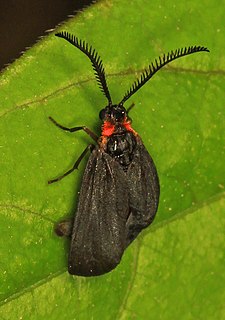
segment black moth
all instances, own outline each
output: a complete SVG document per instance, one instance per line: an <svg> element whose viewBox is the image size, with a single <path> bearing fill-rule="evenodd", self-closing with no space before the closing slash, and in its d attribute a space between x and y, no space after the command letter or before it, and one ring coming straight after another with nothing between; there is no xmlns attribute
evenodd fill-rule
<svg viewBox="0 0 225 320"><path fill-rule="evenodd" d="M63 175L48 182L52 183L61 179L77 168L84 155L91 149L91 153L84 173L77 210L73 223L60 222L56 230L59 235L71 235L71 241L68 265L68 273L83 276L94 276L101 275L110 271L118 265L125 250L141 231L152 223L157 211L160 191L158 177L155 165L138 134L131 128L131 119L127 116L133 104L126 110L123 104L148 81L157 71L170 62L183 56L202 51L209 51L206 47L196 46L179 49L162 56L149 65L126 93L121 101L113 105L106 81L103 64L97 52L85 42L66 32L59 32L56 36L63 38L82 51L91 61L99 87L108 100L108 105L100 111L99 116L103 122L101 135L99 138L85 126L70 128L64 127L49 117L52 122L61 129L71 132L83 130L98 144L95 146L91 144L84 151L71 169Z"/></svg>

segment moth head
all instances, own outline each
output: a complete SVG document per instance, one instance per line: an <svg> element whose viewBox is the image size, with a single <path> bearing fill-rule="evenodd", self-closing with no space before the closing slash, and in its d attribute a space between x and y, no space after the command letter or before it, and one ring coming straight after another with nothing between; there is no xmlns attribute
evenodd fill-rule
<svg viewBox="0 0 225 320"><path fill-rule="evenodd" d="M118 104L120 105L112 105L107 106L99 112L99 118L103 121L108 121L114 123L122 123L127 117L127 112L125 108L124 108L122 104Z"/></svg>

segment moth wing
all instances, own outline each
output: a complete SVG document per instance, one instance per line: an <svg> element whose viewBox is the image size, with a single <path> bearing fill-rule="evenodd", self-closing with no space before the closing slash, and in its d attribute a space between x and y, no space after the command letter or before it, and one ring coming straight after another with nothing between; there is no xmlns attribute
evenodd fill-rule
<svg viewBox="0 0 225 320"><path fill-rule="evenodd" d="M127 221L126 226L126 246L128 246L137 236L143 228L145 228L152 223L157 211L159 200L160 189L158 176L156 168L152 159L142 142L138 136L137 140L137 144L134 153L134 157L128 169L127 174L127 180L129 191L129 198L130 214Z"/></svg>
<svg viewBox="0 0 225 320"><path fill-rule="evenodd" d="M74 221L69 257L69 273L78 275L89 276L93 276L103 274L113 269L120 261L126 246L126 236L125 231L127 218L129 214L128 194L126 180L126 175L117 162L107 154L103 152L97 147L92 153L87 164L84 174L79 198L78 207Z"/></svg>

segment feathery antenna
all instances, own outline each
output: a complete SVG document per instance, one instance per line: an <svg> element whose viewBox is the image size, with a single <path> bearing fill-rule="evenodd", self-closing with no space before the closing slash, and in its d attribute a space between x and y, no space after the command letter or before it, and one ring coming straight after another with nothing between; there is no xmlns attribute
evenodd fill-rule
<svg viewBox="0 0 225 320"><path fill-rule="evenodd" d="M175 51L168 52L166 56L165 54L157 59L154 60L156 61L152 63L147 67L149 68L144 70L144 71L139 78L135 81L131 87L125 94L125 95L119 104L122 105L127 100L136 92L159 70L164 66L174 60L187 55L198 52L204 51L209 52L209 51L206 47L196 46L191 46L187 48L187 47L175 50Z"/></svg>
<svg viewBox="0 0 225 320"><path fill-rule="evenodd" d="M104 94L108 100L109 105L112 105L112 101L111 98L106 81L104 67L101 59L97 52L90 46L86 42L79 39L75 36L70 34L66 31L55 34L58 37L60 37L66 40L79 49L89 58L92 64L97 82L100 89Z"/></svg>

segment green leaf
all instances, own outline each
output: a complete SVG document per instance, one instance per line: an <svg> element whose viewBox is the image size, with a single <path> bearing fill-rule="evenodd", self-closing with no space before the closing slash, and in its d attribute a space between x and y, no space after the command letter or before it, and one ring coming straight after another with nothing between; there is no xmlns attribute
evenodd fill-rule
<svg viewBox="0 0 225 320"><path fill-rule="evenodd" d="M84 55L71 45L51 34L40 41L2 73L0 79L0 131L1 162L0 225L1 230L0 253L0 299L0 319L7 319L177 319L225 319L224 260L224 207L224 84L224 21L223 12L215 1L163 3L159 1L150 2L144 1L99 1L69 21L59 30L66 30L93 45L103 60L113 101L117 103L136 78L147 65L162 53L181 47L192 45L206 45L212 52L195 54L178 60L163 69L125 104L127 108L134 101L136 106L131 113L134 129L139 133L157 166L161 185L161 196L159 210L152 226L144 231L126 251L120 265L112 272L100 277L90 278L72 277L67 272L68 241L58 238L53 231L54 223L76 211L77 197L85 164L85 159L77 171L58 183L48 186L46 181L63 173L70 168L90 141L89 137L82 132L71 134L61 131L48 120L49 115L65 126L85 125L100 135L99 112L107 103L97 86L90 63Z"/></svg>

